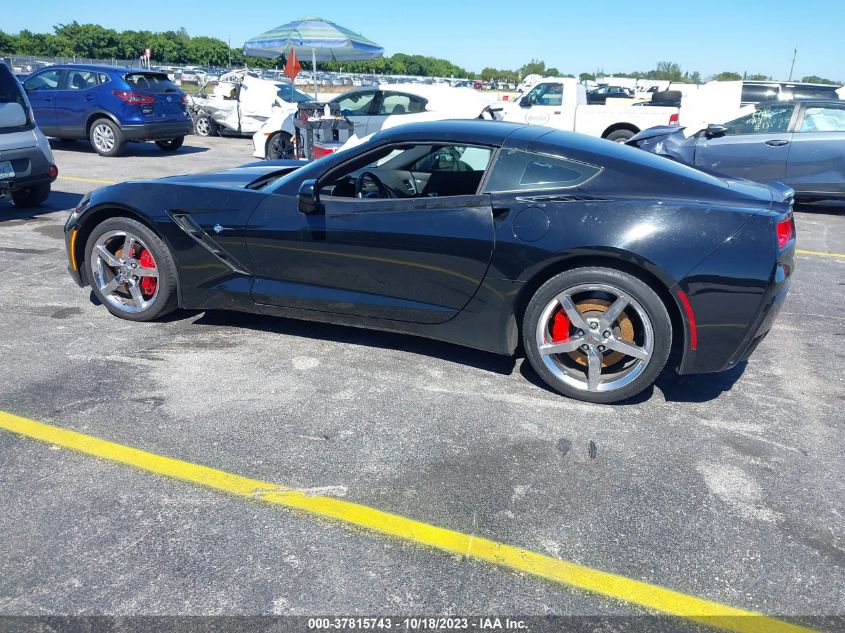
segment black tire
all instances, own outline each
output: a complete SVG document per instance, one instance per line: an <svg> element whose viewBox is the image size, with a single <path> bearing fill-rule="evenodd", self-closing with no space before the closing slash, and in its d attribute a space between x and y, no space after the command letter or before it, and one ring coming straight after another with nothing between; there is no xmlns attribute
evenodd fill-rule
<svg viewBox="0 0 845 633"><path fill-rule="evenodd" d="M38 206L45 202L49 196L51 189L50 182L45 184L37 185L29 188L13 190L11 194L12 200L17 207L25 208L29 208Z"/></svg>
<svg viewBox="0 0 845 633"><path fill-rule="evenodd" d="M667 362L672 346L672 328L669 314L662 300L652 288L641 280L627 273L612 268L594 267L583 267L562 272L549 280L539 288L529 302L522 324L523 342L527 359L542 380L551 388L561 394L576 399L596 403L611 403L629 399L653 384ZM633 371L639 360L627 356L620 364L607 369L622 372L623 362L630 363L632 377L629 382L619 381L620 387L604 391L592 391L574 386L557 375L547 364L544 358L560 373L572 373L576 375L580 369L576 355L582 354L578 350L568 353L542 355L540 351L538 341L538 325L548 312L550 304L565 291L583 286L597 286L614 289L627 295L635 301L626 308L626 315L629 309L634 318L626 317L629 323L640 323L640 329L644 332L649 330L636 311L636 306L642 310L650 325L650 331L653 338L650 356L637 373ZM604 364L615 352L607 346L600 357L602 363L600 373L606 369ZM557 369L560 365L575 367L574 371ZM608 370L609 384L618 374ZM586 366L586 355L581 363ZM598 332L593 330L592 335L599 336ZM618 336L624 342L628 342L624 337Z"/></svg>
<svg viewBox="0 0 845 633"><path fill-rule="evenodd" d="M126 144L126 140L120 127L110 119L106 118L100 118L93 122L89 130L89 139L94 150L100 155L110 157L119 156L124 152ZM109 143L107 130L110 130L112 141Z"/></svg>
<svg viewBox="0 0 845 633"><path fill-rule="evenodd" d="M275 160L285 158L293 158L294 153L293 150L292 136L285 132L276 132L268 138L265 154L266 160Z"/></svg>
<svg viewBox="0 0 845 633"><path fill-rule="evenodd" d="M146 225L126 217L114 217L106 220L97 225L90 234L85 246L83 267L86 280L99 301L115 316L132 321L150 321L168 314L177 308L177 280L176 265L167 245ZM95 245L100 238L112 231L130 232L139 238L150 252L155 262L158 273L158 287L157 292L150 306L140 312L127 312L118 308L105 296L96 282L92 268L93 252Z"/></svg>
<svg viewBox="0 0 845 633"><path fill-rule="evenodd" d="M616 142L620 143L624 143L631 138L637 134L633 131L628 129L620 129L616 130L605 137L607 140Z"/></svg>
<svg viewBox="0 0 845 633"><path fill-rule="evenodd" d="M209 115L199 115L194 120L194 133L195 135L204 137L216 135L218 131L217 124Z"/></svg>
<svg viewBox="0 0 845 633"><path fill-rule="evenodd" d="M171 139L156 141L157 146L164 151L175 151L179 149L183 144L184 140L184 136L176 137Z"/></svg>

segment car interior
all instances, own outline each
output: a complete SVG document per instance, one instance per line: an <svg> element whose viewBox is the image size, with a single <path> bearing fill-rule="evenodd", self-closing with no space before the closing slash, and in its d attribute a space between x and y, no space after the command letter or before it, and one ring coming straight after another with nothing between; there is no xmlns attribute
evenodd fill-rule
<svg viewBox="0 0 845 633"><path fill-rule="evenodd" d="M321 184L320 195L350 198L414 198L471 195L477 193L484 173L491 159L493 150L485 147L431 144L387 148L345 167L340 175L332 175L328 184Z"/></svg>

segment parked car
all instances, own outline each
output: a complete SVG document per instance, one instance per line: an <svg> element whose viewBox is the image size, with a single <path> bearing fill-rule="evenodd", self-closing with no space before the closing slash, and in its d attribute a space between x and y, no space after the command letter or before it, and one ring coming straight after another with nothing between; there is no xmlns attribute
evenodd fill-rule
<svg viewBox="0 0 845 633"><path fill-rule="evenodd" d="M752 112L723 124L714 124L687 137L683 128L658 128L647 130L631 139L628 144L699 168L764 183L779 181L794 189L796 198L805 201L824 199L845 199L845 102L838 100L800 100L763 103L751 107Z"/></svg>
<svg viewBox="0 0 845 633"><path fill-rule="evenodd" d="M9 197L18 207L32 207L43 203L49 196L52 182L56 179L58 172L48 141L36 125L31 107L20 83L6 64L0 62L0 198Z"/></svg>
<svg viewBox="0 0 845 633"><path fill-rule="evenodd" d="M54 65L32 74L22 83L32 104L36 121L44 134L66 140L89 139L96 152L104 156L117 156L123 152L127 142L153 141L164 151L174 151L182 146L185 135L191 132L193 124L187 106L187 96L169 80L166 74L150 70L91 65Z"/></svg>
<svg viewBox="0 0 845 633"><path fill-rule="evenodd" d="M587 93L587 103L593 105L597 104L601 105L605 104L608 98L615 98L634 99L634 93L631 89L620 86L604 85Z"/></svg>
<svg viewBox="0 0 845 633"><path fill-rule="evenodd" d="M770 330L790 286L795 244L790 190L719 178L622 145L542 127L475 120L409 124L382 131L358 147L306 164L288 160L256 163L216 173L119 184L91 192L69 216L65 229L70 273L78 285L90 285L98 300L114 315L132 321L151 321L177 309L225 308L416 334L506 355L514 355L520 340L531 366L550 388L571 397L592 402L613 402L629 398L651 385L675 349L681 374L723 371L746 359Z"/></svg>
<svg viewBox="0 0 845 633"><path fill-rule="evenodd" d="M452 118L471 119L480 117L490 101L470 88L453 88L447 85L396 84L388 86L370 86L349 91L334 98L329 103L337 105L342 115L348 118L354 125L354 141L375 133L384 128L406 123ZM275 159L292 156L294 131L293 115L279 108L253 136L254 154L257 158Z"/></svg>
<svg viewBox="0 0 845 633"><path fill-rule="evenodd" d="M620 107L588 104L585 87L574 78L541 78L536 80L532 88L513 102L501 102L490 107L491 115L498 120L529 123L606 138L618 142L624 142L642 130L659 125L675 123L678 118L678 108L660 107L636 108L626 105Z"/></svg>

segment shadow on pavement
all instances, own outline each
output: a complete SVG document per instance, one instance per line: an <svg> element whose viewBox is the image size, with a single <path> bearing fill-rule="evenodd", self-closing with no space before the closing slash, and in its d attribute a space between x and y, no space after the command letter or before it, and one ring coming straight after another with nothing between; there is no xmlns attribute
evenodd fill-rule
<svg viewBox="0 0 845 633"><path fill-rule="evenodd" d="M207 311L193 323L200 325L229 326L313 339L385 349L390 349L428 356L504 375L511 375L515 366L515 358L504 356L410 335L370 330L349 326L300 321L286 318L221 311ZM362 362L365 362L366 351L362 351Z"/></svg>
<svg viewBox="0 0 845 633"><path fill-rule="evenodd" d="M106 161L126 157L142 157L151 156L164 157L200 153L209 151L208 147L188 145L190 136L186 138L186 144L175 151L163 151L153 142L128 142L124 152L120 157L103 157ZM49 139L51 148L57 150L88 154L96 157L97 155L87 140L80 140L63 141L54 138Z"/></svg>
<svg viewBox="0 0 845 633"><path fill-rule="evenodd" d="M53 190L50 194L49 198L41 206L30 208L23 208L15 206L11 201L6 200L0 201L0 223L14 221L23 221L36 219L40 216L71 209L77 206L84 194L66 192Z"/></svg>

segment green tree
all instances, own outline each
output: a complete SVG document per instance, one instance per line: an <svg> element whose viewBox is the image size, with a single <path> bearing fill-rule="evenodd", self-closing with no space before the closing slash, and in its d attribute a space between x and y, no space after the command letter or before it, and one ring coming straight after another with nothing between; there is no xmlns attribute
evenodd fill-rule
<svg viewBox="0 0 845 633"><path fill-rule="evenodd" d="M726 71L713 75L710 80L719 81L732 81L741 80L742 76L738 73L729 71Z"/></svg>
<svg viewBox="0 0 845 633"><path fill-rule="evenodd" d="M842 83L836 81L830 80L819 76L813 75L802 77L801 81L807 83L811 83L831 85L839 85Z"/></svg>
<svg viewBox="0 0 845 633"><path fill-rule="evenodd" d="M583 72L578 75L578 78L582 81L595 81L596 77L596 75L592 73L584 72Z"/></svg>
<svg viewBox="0 0 845 633"><path fill-rule="evenodd" d="M752 81L765 81L770 79L770 77L766 75L762 74L746 74L744 79Z"/></svg>
<svg viewBox="0 0 845 633"><path fill-rule="evenodd" d="M520 68L518 70L519 76L524 77L533 74L546 75L546 66L544 61L535 59L532 59Z"/></svg>
<svg viewBox="0 0 845 633"><path fill-rule="evenodd" d="M687 82L694 84L702 84L702 79L700 73L697 71L693 71L688 77Z"/></svg>
<svg viewBox="0 0 845 633"><path fill-rule="evenodd" d="M680 81L683 79L683 74L680 65L676 63L667 61L662 61L657 64L656 70L648 72L648 78L659 80Z"/></svg>
<svg viewBox="0 0 845 633"><path fill-rule="evenodd" d="M18 37L0 30L0 52L12 53L16 51L18 47Z"/></svg>

